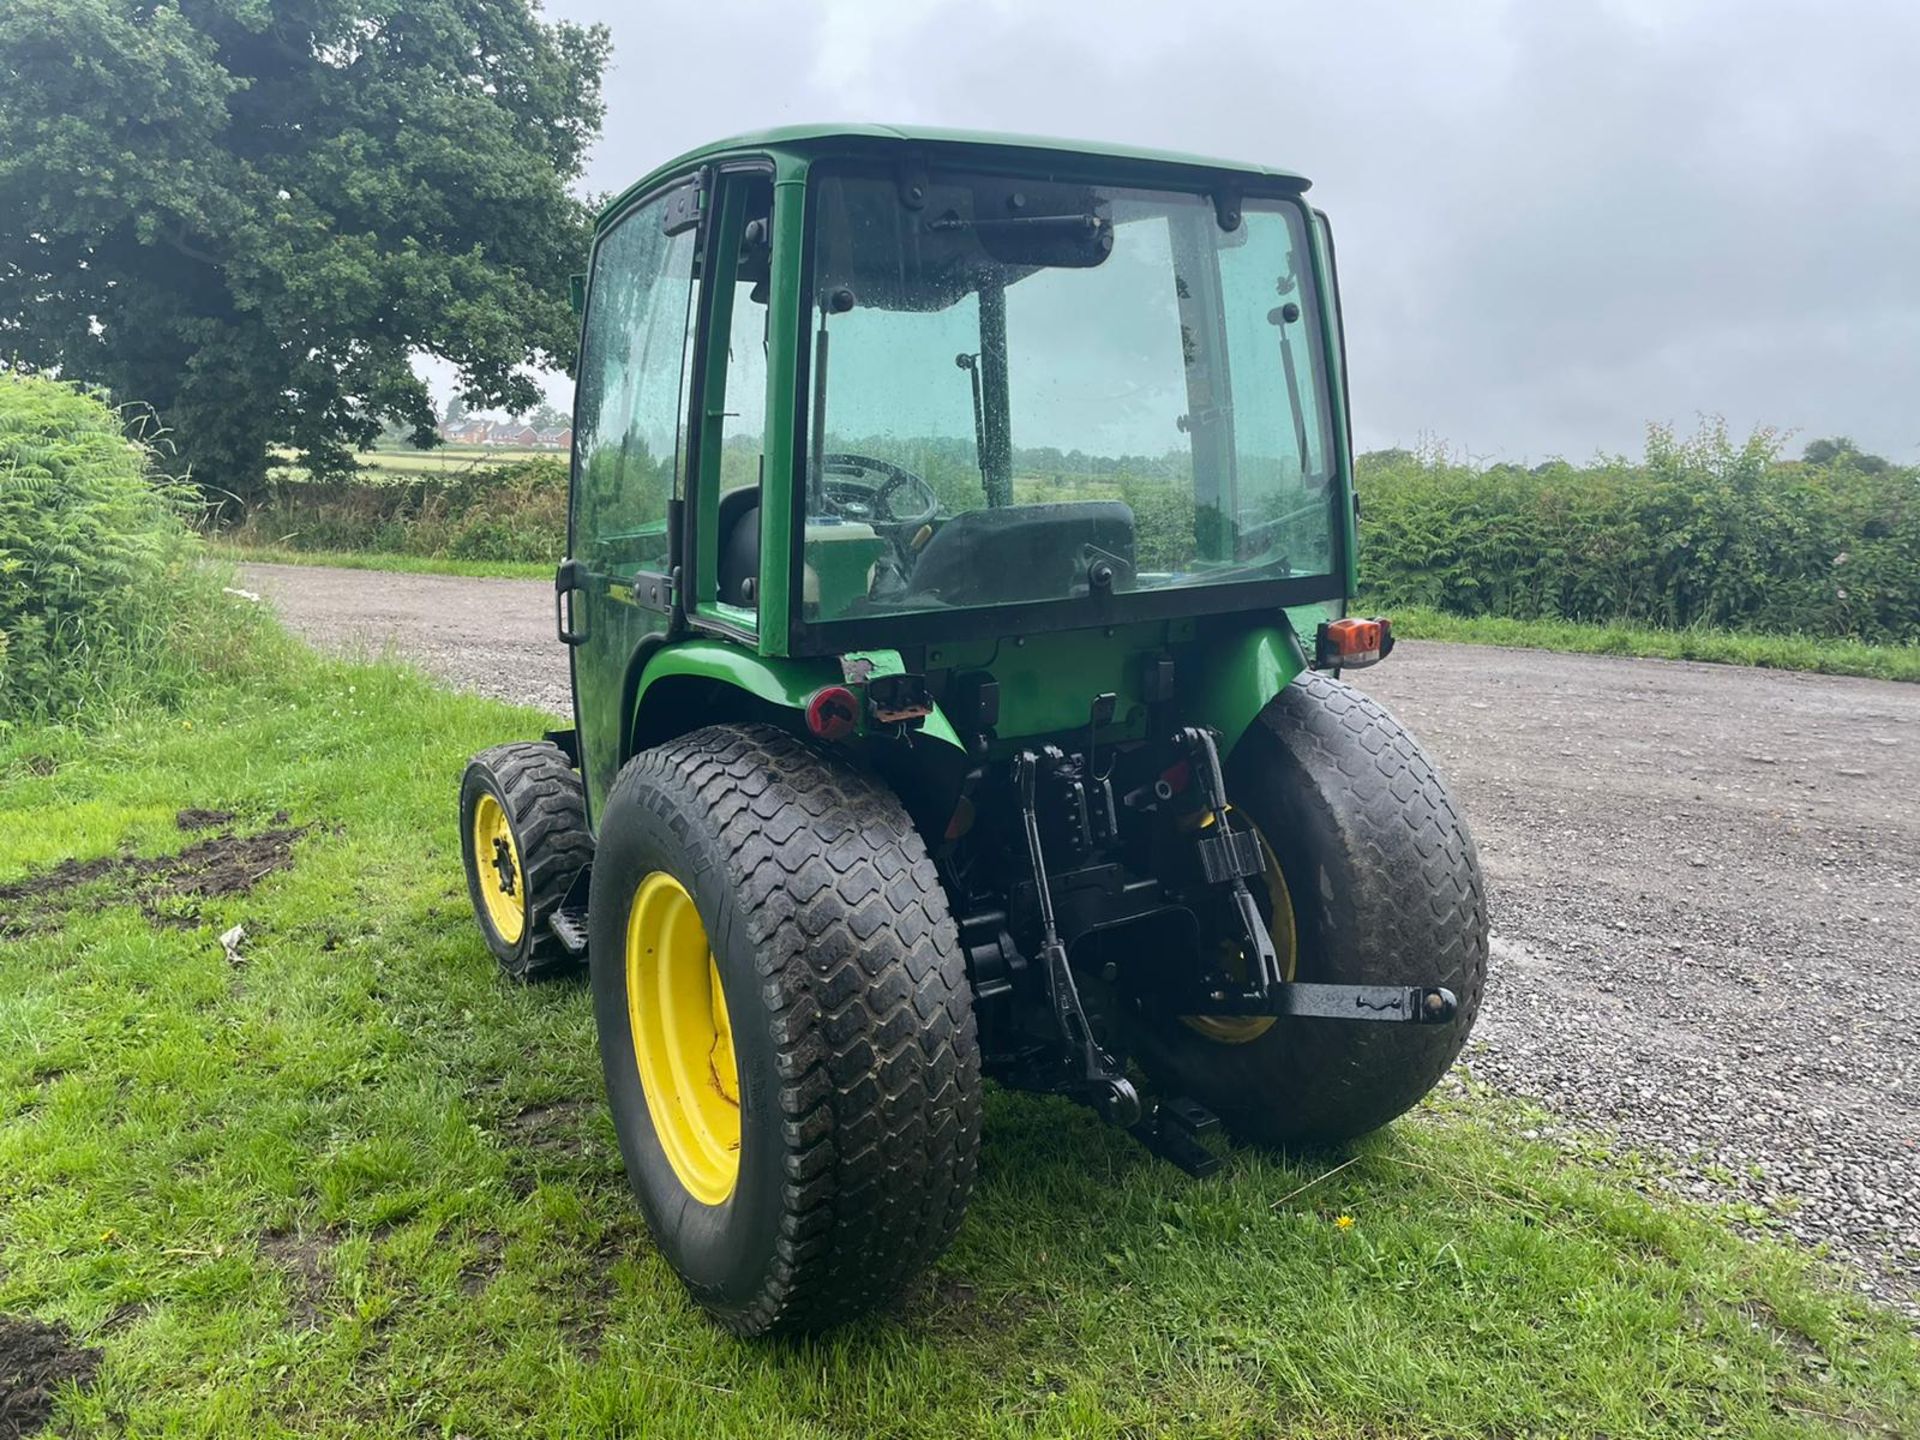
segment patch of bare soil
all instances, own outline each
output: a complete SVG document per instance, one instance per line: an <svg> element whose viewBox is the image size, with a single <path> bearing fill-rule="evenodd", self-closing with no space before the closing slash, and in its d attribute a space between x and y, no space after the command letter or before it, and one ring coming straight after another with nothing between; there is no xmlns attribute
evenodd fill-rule
<svg viewBox="0 0 1920 1440"><path fill-rule="evenodd" d="M179 811L176 816L176 826L183 831L194 831L228 825L236 818L232 812L212 809L188 808Z"/></svg>
<svg viewBox="0 0 1920 1440"><path fill-rule="evenodd" d="M972 1282L941 1268L929 1273L895 1302L892 1312L903 1325L917 1334L946 1336L1003 1333L1016 1329L1044 1306L1043 1301L1015 1291L982 1296Z"/></svg>
<svg viewBox="0 0 1920 1440"><path fill-rule="evenodd" d="M597 1105L596 1101L585 1099L562 1099L549 1103L531 1105L499 1122L497 1132L512 1144L559 1151L571 1155L580 1154L585 1146L581 1126Z"/></svg>
<svg viewBox="0 0 1920 1440"><path fill-rule="evenodd" d="M286 825L286 812L280 812L268 829L243 836L228 827L171 855L144 857L125 854L84 860L69 859L0 888L0 902L10 913L0 924L0 938L13 938L34 932L36 920L78 901L69 893L110 876L130 886L146 915L161 924L194 923L194 900L244 894L266 876L291 866L293 846L311 827ZM234 818L227 812L183 809L175 818L180 829L192 832L225 824Z"/></svg>
<svg viewBox="0 0 1920 1440"><path fill-rule="evenodd" d="M0 1315L0 1440L12 1440L39 1432L49 1420L57 1393L66 1381L84 1388L92 1383L102 1357L100 1350L78 1345L65 1325L45 1323L27 1316Z"/></svg>
<svg viewBox="0 0 1920 1440"><path fill-rule="evenodd" d="M459 1286L464 1295L471 1297L480 1294L502 1270L505 1245L505 1238L494 1232L485 1232L474 1238L475 1256L462 1267L459 1276Z"/></svg>
<svg viewBox="0 0 1920 1440"><path fill-rule="evenodd" d="M317 1329L323 1318L322 1300L331 1281L326 1261L335 1241L327 1233L307 1234L275 1231L264 1234L256 1241L260 1254L287 1278L289 1320L296 1329Z"/></svg>

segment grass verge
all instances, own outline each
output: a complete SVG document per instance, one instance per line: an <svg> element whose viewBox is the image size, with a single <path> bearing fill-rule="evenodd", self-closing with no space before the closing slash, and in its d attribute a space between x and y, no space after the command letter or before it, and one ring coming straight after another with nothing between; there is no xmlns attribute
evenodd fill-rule
<svg viewBox="0 0 1920 1440"><path fill-rule="evenodd" d="M472 749L544 728L541 715L443 692L404 670L299 657L250 680L207 689L176 712L131 715L92 735L48 728L0 737L0 888L0 1151L0 1313L60 1323L102 1355L93 1383L61 1392L62 1433L648 1436L1114 1436L1852 1435L1920 1433L1920 1349L1909 1329L1824 1281L1805 1254L1741 1239L1706 1213L1652 1201L1579 1154L1516 1139L1515 1111L1486 1097L1445 1098L1338 1156L1234 1155L1221 1177L1195 1184L1066 1103L993 1093L979 1190L956 1247L897 1310L821 1340L765 1346L732 1341L702 1321L644 1237L603 1108L587 993L578 983L518 989L501 981L469 918L453 818L459 765ZM237 881L213 885L207 845L227 831L256 838ZM107 864L68 872L23 897L22 880L70 858ZM217 937L236 924L247 930L232 958Z"/></svg>
<svg viewBox="0 0 1920 1440"><path fill-rule="evenodd" d="M1705 629L1669 630L1613 624L1603 625L1551 620L1520 620L1497 617L1464 617L1422 607L1400 607L1391 609L1396 637L1569 652L1698 661L1913 682L1920 681L1920 645L1878 645L1800 635L1778 635ZM1355 613L1368 613L1363 602L1356 602Z"/></svg>
<svg viewBox="0 0 1920 1440"><path fill-rule="evenodd" d="M290 564L422 574L458 575L471 577L552 580L555 567L552 563L456 559L381 552L304 551L277 547L249 547L214 543L209 549L234 563L261 563Z"/></svg>

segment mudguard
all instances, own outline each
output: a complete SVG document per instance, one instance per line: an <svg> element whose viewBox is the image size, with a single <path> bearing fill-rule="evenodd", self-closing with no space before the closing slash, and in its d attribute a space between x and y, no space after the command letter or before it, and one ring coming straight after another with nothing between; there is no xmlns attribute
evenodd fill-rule
<svg viewBox="0 0 1920 1440"><path fill-rule="evenodd" d="M650 704L661 704L657 691L661 682L677 677L690 677L727 683L768 704L802 713L809 699L824 686L848 684L840 659L833 657L790 658L757 655L726 641L693 638L662 646L647 659L635 693L630 733L639 731ZM936 705L927 716L908 724L908 729L959 749L965 749L947 718ZM901 674L905 667L896 651L864 651L862 657L873 662L871 675ZM862 706L862 734L876 733L869 723Z"/></svg>
<svg viewBox="0 0 1920 1440"><path fill-rule="evenodd" d="M1290 624L1256 627L1196 649L1194 672L1184 708L1192 721L1215 730L1220 753L1229 754L1269 700L1309 667L1306 654Z"/></svg>

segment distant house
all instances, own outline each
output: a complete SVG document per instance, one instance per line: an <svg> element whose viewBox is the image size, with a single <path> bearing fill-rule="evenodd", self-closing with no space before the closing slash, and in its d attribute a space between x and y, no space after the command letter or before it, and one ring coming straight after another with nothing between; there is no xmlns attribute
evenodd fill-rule
<svg viewBox="0 0 1920 1440"><path fill-rule="evenodd" d="M526 450L534 444L534 427L521 420L496 420L484 427L480 445L511 445Z"/></svg>
<svg viewBox="0 0 1920 1440"><path fill-rule="evenodd" d="M441 438L449 444L475 445L485 443L490 424L483 419L469 418L453 423L443 423L438 427Z"/></svg>
<svg viewBox="0 0 1920 1440"><path fill-rule="evenodd" d="M497 422L470 418L451 424L442 423L438 428L441 438L449 444L528 449L539 448L566 450L572 445L571 427L540 429L521 420Z"/></svg>

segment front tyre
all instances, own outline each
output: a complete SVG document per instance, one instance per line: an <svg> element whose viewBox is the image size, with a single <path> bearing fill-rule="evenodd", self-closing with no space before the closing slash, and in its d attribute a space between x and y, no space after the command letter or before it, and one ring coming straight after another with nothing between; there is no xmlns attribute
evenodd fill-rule
<svg viewBox="0 0 1920 1440"><path fill-rule="evenodd" d="M980 1133L979 1054L964 963L936 870L898 800L873 777L768 725L708 727L637 756L619 774L602 813L590 892L590 972L607 1092L628 1176L660 1248L698 1302L735 1333L825 1328L889 1298L948 1245L962 1218L974 1177Z"/></svg>
<svg viewBox="0 0 1920 1440"><path fill-rule="evenodd" d="M1417 1103L1454 1062L1471 1029L1484 991L1488 926L1484 886L1473 839L1432 764L1411 735L1377 702L1343 682L1308 671L1271 700L1234 749L1225 769L1229 797L1257 826L1285 881L1272 887L1275 905L1290 908L1296 980L1344 984L1447 986L1460 1002L1453 1021L1437 1026L1300 1019L1276 1022L1149 1016L1141 1040L1141 1057L1163 1088L1190 1095L1217 1113L1240 1139L1273 1144L1334 1143L1372 1131Z"/></svg>
<svg viewBox="0 0 1920 1440"><path fill-rule="evenodd" d="M557 746L546 742L514 742L489 748L472 757L464 771L460 794L460 819L464 867L475 915L489 948L511 979L531 981L572 973L579 964L548 923L564 902L580 870L592 860L593 842L587 829L582 781Z"/></svg>

